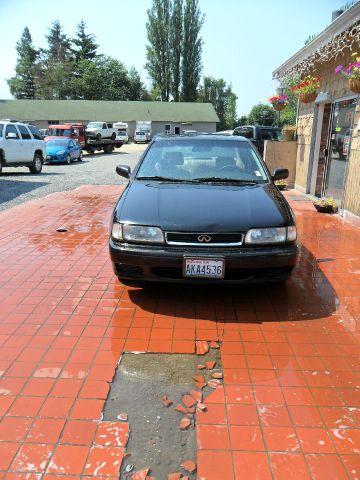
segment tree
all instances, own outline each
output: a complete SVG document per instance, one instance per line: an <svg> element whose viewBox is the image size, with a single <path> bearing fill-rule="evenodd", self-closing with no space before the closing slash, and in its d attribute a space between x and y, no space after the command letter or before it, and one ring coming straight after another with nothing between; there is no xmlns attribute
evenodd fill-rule
<svg viewBox="0 0 360 480"><path fill-rule="evenodd" d="M59 21L55 20L52 24L52 26L49 30L49 34L46 37L48 44L47 56L49 61L55 63L60 63L69 60L71 42L67 35L63 33L62 27Z"/></svg>
<svg viewBox="0 0 360 480"><path fill-rule="evenodd" d="M235 124L235 127L240 126L247 125L249 123L248 118L246 115L243 115L239 117Z"/></svg>
<svg viewBox="0 0 360 480"><path fill-rule="evenodd" d="M259 103L253 107L248 115L248 120L249 124L256 125L275 125L277 115L274 109L270 105Z"/></svg>
<svg viewBox="0 0 360 480"><path fill-rule="evenodd" d="M184 17L184 25L182 71L182 100L188 102L196 101L197 97L197 90L200 80L202 68L202 39L199 34L204 21L204 16L202 15L198 5L198 0L185 0Z"/></svg>
<svg viewBox="0 0 360 480"><path fill-rule="evenodd" d="M86 25L83 18L77 26L76 36L72 40L73 45L76 46L72 50L76 62L86 59L87 60L92 60L96 57L98 45L95 42L95 37L93 34L89 34L85 33Z"/></svg>
<svg viewBox="0 0 360 480"><path fill-rule="evenodd" d="M222 79L215 79L211 77L204 77L203 82L199 89L198 101L203 102L211 102L220 120L218 126L219 130L230 129L234 127L236 116L236 95L232 92L231 85L227 86L226 82Z"/></svg>
<svg viewBox="0 0 360 480"><path fill-rule="evenodd" d="M183 50L183 0L174 0L171 12L170 46L171 54L171 69L172 73L171 86L171 93L174 100L177 103L180 99L181 77L181 61Z"/></svg>
<svg viewBox="0 0 360 480"><path fill-rule="evenodd" d="M171 65L170 42L170 25L171 7L170 0L153 0L151 8L147 11L148 15L148 22L146 23L147 33L147 37L150 44L146 46L147 56L147 62L145 66L154 85L159 86L162 101L169 101L171 84Z"/></svg>
<svg viewBox="0 0 360 480"><path fill-rule="evenodd" d="M18 58L15 70L15 76L7 80L11 94L18 99L33 99L36 95L36 63L38 56L38 51L34 48L29 28L25 27L19 40L16 45L16 50L18 54Z"/></svg>
<svg viewBox="0 0 360 480"><path fill-rule="evenodd" d="M131 67L128 73L129 84L127 96L126 100L151 100L150 96L145 87L141 79L140 75L134 67Z"/></svg>

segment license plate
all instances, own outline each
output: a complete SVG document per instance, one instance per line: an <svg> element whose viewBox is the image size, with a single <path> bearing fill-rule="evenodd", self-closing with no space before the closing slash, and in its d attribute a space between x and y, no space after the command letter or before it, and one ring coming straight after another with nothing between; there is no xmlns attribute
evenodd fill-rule
<svg viewBox="0 0 360 480"><path fill-rule="evenodd" d="M183 277L204 278L224 278L225 268L224 259L218 258L193 258L185 257L183 264Z"/></svg>

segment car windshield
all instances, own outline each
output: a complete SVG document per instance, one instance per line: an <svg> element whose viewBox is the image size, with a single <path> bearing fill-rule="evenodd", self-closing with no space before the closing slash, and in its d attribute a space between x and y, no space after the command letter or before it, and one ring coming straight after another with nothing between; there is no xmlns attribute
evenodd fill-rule
<svg viewBox="0 0 360 480"><path fill-rule="evenodd" d="M263 183L270 181L261 160L248 141L230 141L214 139L195 139L165 140L155 142L149 149L137 173L137 179L157 177L156 179L221 182L227 181L240 182Z"/></svg>
<svg viewBox="0 0 360 480"><path fill-rule="evenodd" d="M118 133L119 136L125 136L126 134L126 132L119 130Z"/></svg>
<svg viewBox="0 0 360 480"><path fill-rule="evenodd" d="M139 131L138 131L134 134L142 136L143 135L145 135L145 132Z"/></svg>
<svg viewBox="0 0 360 480"><path fill-rule="evenodd" d="M97 128L102 129L103 124L100 122L90 122L87 126L87 128Z"/></svg>
<svg viewBox="0 0 360 480"><path fill-rule="evenodd" d="M60 136L67 137L71 137L71 129L70 129L51 128L48 131L48 136L57 136L62 137Z"/></svg>
<svg viewBox="0 0 360 480"><path fill-rule="evenodd" d="M66 147L68 144L69 143L68 140L64 140L61 139L57 140L50 140L46 142L46 146L51 147Z"/></svg>

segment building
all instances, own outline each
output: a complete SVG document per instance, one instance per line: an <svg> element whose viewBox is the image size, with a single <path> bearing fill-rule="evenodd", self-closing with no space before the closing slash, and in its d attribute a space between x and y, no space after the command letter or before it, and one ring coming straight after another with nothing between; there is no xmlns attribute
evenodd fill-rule
<svg viewBox="0 0 360 480"><path fill-rule="evenodd" d="M297 119L297 148L295 185L306 193L318 196L333 197L339 205L340 213L355 223L360 225L360 105L359 94L351 91L346 78L340 74L336 74L335 70L338 65L348 65L351 61L353 52L360 52L360 1L345 11L333 12L332 22L329 26L273 72L273 78L283 83L289 75L298 74L303 78L307 75L319 76L321 80L321 89L315 101L309 104L299 103Z"/></svg>
<svg viewBox="0 0 360 480"><path fill-rule="evenodd" d="M154 102L130 101L99 101L77 100L0 100L0 118L10 118L34 123L39 128L46 128L51 124L57 124L69 121L87 123L91 121L102 121L110 123L121 121L128 123L130 138L134 135L136 121L152 121L152 135L159 133L180 133L184 130L194 130L201 132L212 133L216 131L216 124L219 119L211 103Z"/></svg>

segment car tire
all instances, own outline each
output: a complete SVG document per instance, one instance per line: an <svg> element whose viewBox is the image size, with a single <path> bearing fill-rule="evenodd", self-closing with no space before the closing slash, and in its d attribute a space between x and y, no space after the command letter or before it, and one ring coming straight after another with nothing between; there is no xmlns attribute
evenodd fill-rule
<svg viewBox="0 0 360 480"><path fill-rule="evenodd" d="M83 159L83 152L81 151L79 155L78 160L80 163Z"/></svg>
<svg viewBox="0 0 360 480"><path fill-rule="evenodd" d="M71 157L70 154L68 154L66 160L66 164L69 165L70 165L71 161Z"/></svg>
<svg viewBox="0 0 360 480"><path fill-rule="evenodd" d="M95 139L98 143L99 142L102 140L101 134L99 132L97 135L96 133Z"/></svg>
<svg viewBox="0 0 360 480"><path fill-rule="evenodd" d="M39 153L35 153L34 158L32 164L29 168L30 172L36 174L40 174L42 170L43 162L42 163L42 158Z"/></svg>
<svg viewBox="0 0 360 480"><path fill-rule="evenodd" d="M113 142L116 138L116 134L114 131L111 136L111 140L113 140Z"/></svg>

